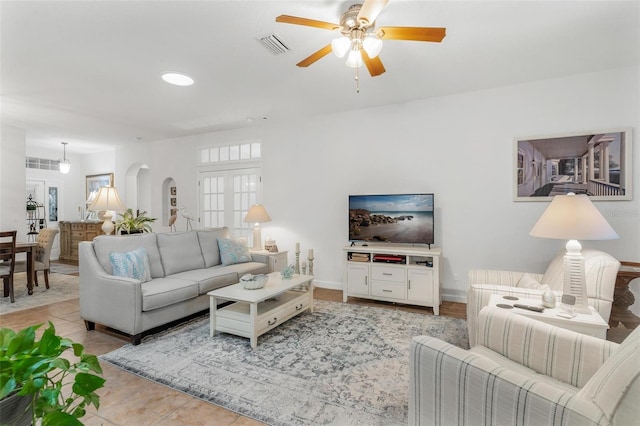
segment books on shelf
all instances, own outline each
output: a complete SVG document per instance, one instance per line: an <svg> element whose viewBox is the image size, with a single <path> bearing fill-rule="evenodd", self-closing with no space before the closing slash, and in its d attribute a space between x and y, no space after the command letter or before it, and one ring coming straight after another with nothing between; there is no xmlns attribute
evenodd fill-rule
<svg viewBox="0 0 640 426"><path fill-rule="evenodd" d="M369 254L367 253L349 253L349 259L350 261L363 262L368 262L369 260Z"/></svg>

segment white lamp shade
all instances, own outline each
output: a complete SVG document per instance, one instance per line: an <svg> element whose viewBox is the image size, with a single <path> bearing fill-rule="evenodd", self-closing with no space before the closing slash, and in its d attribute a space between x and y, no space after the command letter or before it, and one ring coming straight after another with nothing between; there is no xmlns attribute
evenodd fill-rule
<svg viewBox="0 0 640 426"><path fill-rule="evenodd" d="M382 40L372 35L368 35L363 41L363 48L368 56L368 57L372 59L379 55L381 51L382 47Z"/></svg>
<svg viewBox="0 0 640 426"><path fill-rule="evenodd" d="M343 36L333 40L331 44L332 50L335 55L340 58L344 57L349 49L351 44L349 38Z"/></svg>
<svg viewBox="0 0 640 426"><path fill-rule="evenodd" d="M247 214L243 220L246 223L263 223L272 221L270 217L263 205L259 204L253 204L250 208Z"/></svg>
<svg viewBox="0 0 640 426"><path fill-rule="evenodd" d="M528 235L536 237L569 240L599 240L618 239L618 235L591 201L587 195L568 194L555 196L552 201L532 229Z"/></svg>
<svg viewBox="0 0 640 426"><path fill-rule="evenodd" d="M112 186L106 186L100 188L94 200L88 208L91 211L102 211L106 210L115 211L125 211L126 207L121 201L118 193L116 188Z"/></svg>
<svg viewBox="0 0 640 426"><path fill-rule="evenodd" d="M360 50L356 48L352 48L349 52L349 54L346 63L347 66L355 68L362 67L363 63L362 55Z"/></svg>

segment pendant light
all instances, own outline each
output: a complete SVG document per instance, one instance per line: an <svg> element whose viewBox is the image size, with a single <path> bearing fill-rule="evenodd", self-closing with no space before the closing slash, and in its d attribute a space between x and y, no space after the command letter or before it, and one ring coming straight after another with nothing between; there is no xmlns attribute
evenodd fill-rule
<svg viewBox="0 0 640 426"><path fill-rule="evenodd" d="M63 155L63 159L59 161L59 169L61 173L65 174L69 173L71 165L71 163L66 157L66 148L67 142L60 142L63 144L63 148L64 152Z"/></svg>

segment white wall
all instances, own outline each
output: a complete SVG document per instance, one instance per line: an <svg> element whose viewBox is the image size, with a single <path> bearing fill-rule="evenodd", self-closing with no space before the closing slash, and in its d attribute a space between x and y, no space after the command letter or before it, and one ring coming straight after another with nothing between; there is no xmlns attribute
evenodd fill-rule
<svg viewBox="0 0 640 426"><path fill-rule="evenodd" d="M9 126L2 125L0 135L0 230L18 230L18 240L26 241L26 203L25 144L25 134L23 130Z"/></svg>
<svg viewBox="0 0 640 426"><path fill-rule="evenodd" d="M138 145L117 148L117 176L123 176L130 164L144 161L150 168L152 216L161 217L161 184L168 176L176 180L179 202L193 212L197 211L197 150L199 146L242 141L257 138L263 141L264 203L274 222L263 225L263 234L272 236L281 250L289 250L289 260L294 261L293 247L298 240L305 259L308 247L315 250L315 274L319 285L340 288L343 270L342 248L347 242L347 198L348 194L434 192L436 207L436 246L443 248L443 295L448 300L465 301L468 270L472 268L501 268L543 272L547 263L564 245L564 241L539 239L527 235L548 202L514 202L512 185L514 161L513 138L632 126L636 140L640 137L640 100L639 69L635 67L537 82L356 111L287 123L272 123L241 130L208 134L152 143L143 148ZM633 201L597 202L597 206L622 238L605 242L583 242L583 246L600 248L623 260L640 261L640 148L634 147ZM184 229L184 223L178 220L178 230Z"/></svg>

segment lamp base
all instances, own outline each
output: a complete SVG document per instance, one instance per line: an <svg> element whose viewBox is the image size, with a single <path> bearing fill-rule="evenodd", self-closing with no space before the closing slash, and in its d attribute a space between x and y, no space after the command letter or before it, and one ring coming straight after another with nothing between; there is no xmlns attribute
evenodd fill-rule
<svg viewBox="0 0 640 426"><path fill-rule="evenodd" d="M574 308L574 312L588 314L591 312L588 305L585 275L584 259L581 253L581 244L576 240L569 240L566 245L566 252L564 256L564 271L563 294L572 295L576 298Z"/></svg>
<svg viewBox="0 0 640 426"><path fill-rule="evenodd" d="M252 250L256 251L260 251L263 250L261 240L261 231L258 223L256 223L253 229L253 245Z"/></svg>
<svg viewBox="0 0 640 426"><path fill-rule="evenodd" d="M114 231L115 227L112 221L112 214L108 211L103 215L104 221L102 227L102 232L103 230L104 234L109 235Z"/></svg>

